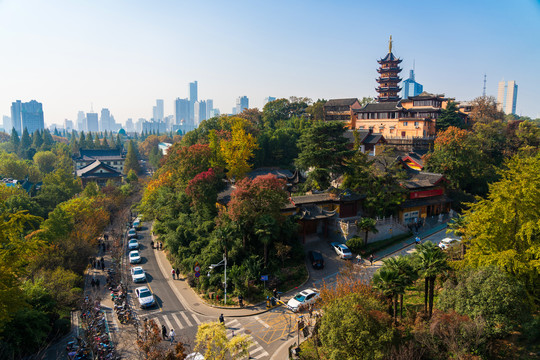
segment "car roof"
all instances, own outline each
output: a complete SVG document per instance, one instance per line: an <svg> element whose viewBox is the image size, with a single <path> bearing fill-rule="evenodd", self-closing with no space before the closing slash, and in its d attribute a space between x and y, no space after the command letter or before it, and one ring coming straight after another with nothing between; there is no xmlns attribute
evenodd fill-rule
<svg viewBox="0 0 540 360"><path fill-rule="evenodd" d="M337 246L344 250L349 250L349 248L344 244L340 244Z"/></svg>
<svg viewBox="0 0 540 360"><path fill-rule="evenodd" d="M136 255L134 254L139 255L139 252L136 250L134 250L130 252L129 255L131 256L132 255Z"/></svg>
<svg viewBox="0 0 540 360"><path fill-rule="evenodd" d="M136 266L131 269L133 270L143 270L142 266Z"/></svg>
<svg viewBox="0 0 540 360"><path fill-rule="evenodd" d="M305 296L306 296L312 293L319 293L316 290L312 289L308 289L304 290L298 293Z"/></svg>
<svg viewBox="0 0 540 360"><path fill-rule="evenodd" d="M150 291L148 287L144 286L143 287L139 287L135 289L140 292L144 290L146 290Z"/></svg>
<svg viewBox="0 0 540 360"><path fill-rule="evenodd" d="M133 238L128 241L130 242L137 242L137 239Z"/></svg>

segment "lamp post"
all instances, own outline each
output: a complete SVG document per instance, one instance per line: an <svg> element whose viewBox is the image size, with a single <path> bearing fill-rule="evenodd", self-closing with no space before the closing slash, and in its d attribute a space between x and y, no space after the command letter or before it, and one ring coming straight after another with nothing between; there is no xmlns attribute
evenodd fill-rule
<svg viewBox="0 0 540 360"><path fill-rule="evenodd" d="M226 306L227 296L227 259L224 253L223 258L223 260L216 264L212 264L209 266L210 270L212 270L216 267L224 265L224 301ZM210 272L208 272L208 276L210 276Z"/></svg>

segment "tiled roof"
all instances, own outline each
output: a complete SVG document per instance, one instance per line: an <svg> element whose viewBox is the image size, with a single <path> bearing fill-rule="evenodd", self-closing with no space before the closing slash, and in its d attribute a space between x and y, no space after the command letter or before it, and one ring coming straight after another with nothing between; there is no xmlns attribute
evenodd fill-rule
<svg viewBox="0 0 540 360"><path fill-rule="evenodd" d="M79 153L81 158L82 157L86 156L91 157L103 157L110 156L108 157L118 156L122 156L122 154L121 150L117 149L80 149Z"/></svg>
<svg viewBox="0 0 540 360"><path fill-rule="evenodd" d="M288 179L293 177L293 173L290 171L285 169L275 168L258 168L248 173L249 174L246 175L252 179L256 178L258 176L267 175L269 174L274 175L278 178L287 180Z"/></svg>
<svg viewBox="0 0 540 360"><path fill-rule="evenodd" d="M399 205L400 208L404 209L408 208L412 208L422 206L434 205L444 203L452 202L452 199L446 195L439 195L441 196L423 198L411 200L406 200Z"/></svg>
<svg viewBox="0 0 540 360"><path fill-rule="evenodd" d="M362 108L354 111L357 113L360 112L375 112L390 111L394 111L400 109L400 101L389 101L387 102L371 103L367 104Z"/></svg>
<svg viewBox="0 0 540 360"><path fill-rule="evenodd" d="M343 99L331 99L327 101L324 105L324 107L329 106L350 106L359 100L356 98L345 98Z"/></svg>
<svg viewBox="0 0 540 360"><path fill-rule="evenodd" d="M425 172L410 170L408 172L409 176L408 179L402 181L401 185L410 190L415 189L430 187L432 187L436 185L445 178L442 174Z"/></svg>
<svg viewBox="0 0 540 360"><path fill-rule="evenodd" d="M102 177L121 176L121 173L114 168L104 163L99 160L95 160L94 162L76 171L77 176L80 177L90 176L91 177L95 176L98 177ZM108 173L92 173L100 167L106 169Z"/></svg>
<svg viewBox="0 0 540 360"><path fill-rule="evenodd" d="M384 137L379 133L370 133L369 131L365 130L357 130L359 135L359 139L360 143L365 144L377 144L382 138L384 141ZM344 137L350 142L348 143L354 143L354 130L348 130L344 133Z"/></svg>

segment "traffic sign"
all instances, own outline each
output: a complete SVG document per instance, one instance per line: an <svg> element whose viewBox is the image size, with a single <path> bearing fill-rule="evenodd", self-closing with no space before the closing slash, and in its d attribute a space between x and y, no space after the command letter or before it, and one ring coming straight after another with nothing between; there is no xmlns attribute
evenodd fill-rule
<svg viewBox="0 0 540 360"><path fill-rule="evenodd" d="M200 270L200 266L196 265L194 268L195 273L196 272L200 272L201 268Z"/></svg>
<svg viewBox="0 0 540 360"><path fill-rule="evenodd" d="M268 275L262 275L261 277L261 281L268 281Z"/></svg>
<svg viewBox="0 0 540 360"><path fill-rule="evenodd" d="M196 278L200 277L200 272L195 272L195 276Z"/></svg>

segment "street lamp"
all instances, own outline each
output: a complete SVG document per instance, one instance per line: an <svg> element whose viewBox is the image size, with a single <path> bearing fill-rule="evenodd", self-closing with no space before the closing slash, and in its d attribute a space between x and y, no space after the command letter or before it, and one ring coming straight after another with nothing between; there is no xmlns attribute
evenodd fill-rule
<svg viewBox="0 0 540 360"><path fill-rule="evenodd" d="M227 259L224 253L223 258L223 260L216 264L211 264L208 269L212 270L217 267L220 266L224 265L224 298L225 304L226 306L227 296ZM207 275L208 276L210 276L210 271L209 271Z"/></svg>

